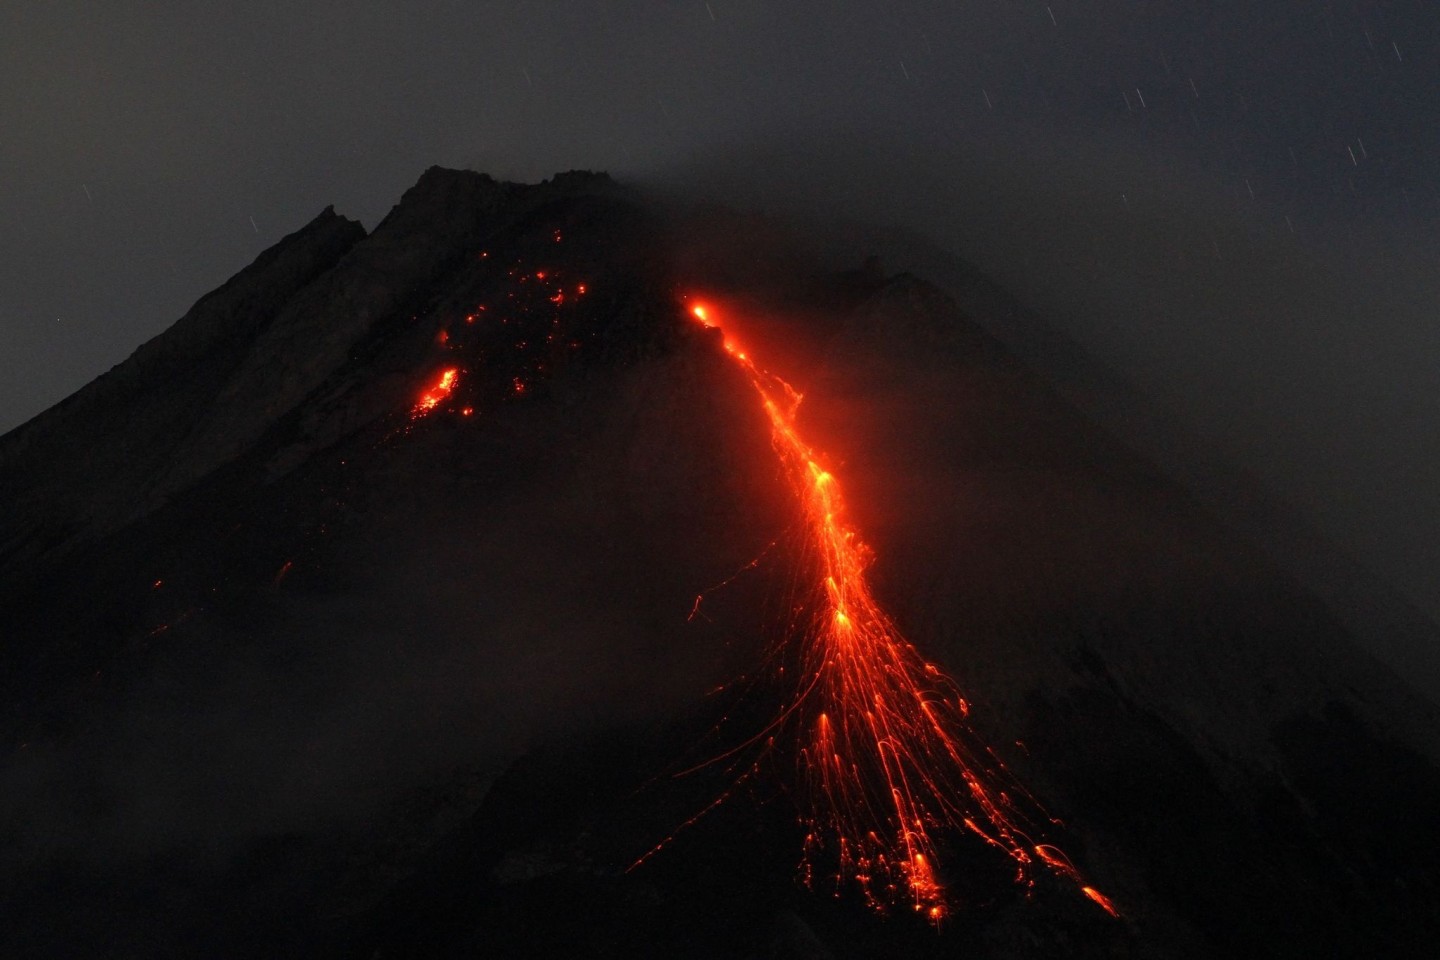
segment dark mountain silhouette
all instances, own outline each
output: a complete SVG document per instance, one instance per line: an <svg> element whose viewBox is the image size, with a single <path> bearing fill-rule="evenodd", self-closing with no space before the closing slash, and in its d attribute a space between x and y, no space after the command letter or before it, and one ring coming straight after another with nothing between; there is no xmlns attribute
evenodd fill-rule
<svg viewBox="0 0 1440 960"><path fill-rule="evenodd" d="M0 688L6 710L0 780L0 949L6 956L440 956L989 957L1427 956L1440 927L1440 721L1431 705L1359 649L1324 605L1152 466L1084 417L934 286L875 264L844 271L787 246L783 229L726 211L663 209L601 175L569 172L532 187L439 168L428 171L372 234L329 210L275 246L110 373L0 440ZM977 731L1060 822L1046 833L1122 911L1114 920L1070 884L1044 874L1028 892L985 845L947 837L942 868L955 908L938 930L901 910L888 917L796 881L803 838L782 762L740 782L722 763L671 776L761 729L775 707L761 664L790 603L796 514L751 384L685 305L697 293L733 312L747 342L805 392L802 423L843 479L855 522L875 549L875 590L923 653L957 679Z"/></svg>

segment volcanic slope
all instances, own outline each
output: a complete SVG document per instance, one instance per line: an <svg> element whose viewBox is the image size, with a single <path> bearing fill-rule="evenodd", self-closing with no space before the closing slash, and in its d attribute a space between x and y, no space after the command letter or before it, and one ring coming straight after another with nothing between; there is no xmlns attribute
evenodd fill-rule
<svg viewBox="0 0 1440 960"><path fill-rule="evenodd" d="M372 234L329 211L273 248L114 371L0 440L0 604L6 757L0 770L5 954L21 956L1244 956L1422 956L1440 927L1434 713L1355 647L1320 606L1147 465L1079 417L924 281L799 264L743 291L746 236L697 267L683 256L707 221L661 216L603 176L572 172L533 187L432 168ZM756 362L795 366L802 430L844 485L853 523L875 549L874 591L922 652L956 680L978 734L1057 819L1044 834L1121 908L1119 921L1054 877L1017 887L1004 858L959 836L943 840L940 872L954 903L942 927L797 883L803 843L783 743L676 778L669 774L740 746L773 715L787 682L764 674L794 604L796 510L748 376L689 313L699 299L755 331Z"/></svg>

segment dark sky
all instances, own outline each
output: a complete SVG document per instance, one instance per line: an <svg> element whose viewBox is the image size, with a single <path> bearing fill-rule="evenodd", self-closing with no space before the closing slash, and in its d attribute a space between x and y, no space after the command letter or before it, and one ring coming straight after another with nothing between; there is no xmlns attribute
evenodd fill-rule
<svg viewBox="0 0 1440 960"><path fill-rule="evenodd" d="M1440 324L1436 323L1440 142L1440 8L1431 0L937 0L737 2L289 2L109 4L22 0L0 9L0 430L11 428L79 387L178 318L190 304L328 204L372 227L427 165L469 166L505 178L535 180L574 166L732 193L749 203L877 218L921 231L1002 278L1017 295L1153 394L1432 613L1440 608Z"/></svg>

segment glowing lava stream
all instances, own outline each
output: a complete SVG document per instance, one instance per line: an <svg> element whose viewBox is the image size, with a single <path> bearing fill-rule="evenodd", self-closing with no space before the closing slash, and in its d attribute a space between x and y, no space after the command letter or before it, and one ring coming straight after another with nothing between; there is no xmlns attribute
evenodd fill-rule
<svg viewBox="0 0 1440 960"><path fill-rule="evenodd" d="M804 507L808 547L814 552L819 582L811 621L800 629L801 689L776 722L798 728L800 773L808 799L803 877L813 884L815 864L822 861L836 892L852 886L878 911L903 901L938 924L947 910L945 890L938 876L936 834L966 829L1012 859L1019 884L1033 885L1031 873L1037 862L1074 882L1083 893L1112 915L1118 915L1111 901L1086 883L1061 850L1030 838L1020 824L1030 821L1016 806L1017 797L1035 814L1039 808L993 753L981 743L966 723L968 706L951 680L907 641L874 598L864 574L871 554L847 523L838 483L795 430L800 396L785 381L757 367L748 355L727 338L723 346L748 374L770 419L773 445ZM716 327L706 306L695 305L691 313L707 327Z"/></svg>
<svg viewBox="0 0 1440 960"><path fill-rule="evenodd" d="M432 412L439 404L451 394L455 386L459 373L458 368L451 367L444 370L434 384L424 392L413 407L411 413L411 418L417 420Z"/></svg>

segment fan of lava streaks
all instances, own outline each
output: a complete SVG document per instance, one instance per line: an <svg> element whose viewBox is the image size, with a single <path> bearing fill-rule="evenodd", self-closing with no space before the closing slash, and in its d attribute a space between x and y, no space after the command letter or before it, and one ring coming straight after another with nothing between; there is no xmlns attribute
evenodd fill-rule
<svg viewBox="0 0 1440 960"><path fill-rule="evenodd" d="M938 924L949 909L937 847L947 832L968 831L1013 861L1016 883L1032 888L1037 864L1067 878L1109 914L1119 915L1109 899L1086 882L1060 849L1037 839L1044 811L969 728L967 703L945 673L924 659L875 600L866 580L869 552L847 521L838 482L796 430L800 396L783 380L760 367L728 337L724 349L749 377L771 425L772 444L804 513L805 569L813 572L811 598L795 607L806 613L779 640L787 661L788 697L768 728L746 742L774 745L793 739L798 795L804 797L802 877L809 885L856 891L872 909L883 912L903 903ZM411 426L439 411L469 418L478 405L521 398L583 346L585 319L574 308L588 287L553 270L526 268L518 262L505 269L510 283L501 303L480 303L437 334L437 345L455 360L435 369L408 411ZM717 328L710 308L695 304L690 313L706 327Z"/></svg>
<svg viewBox="0 0 1440 960"><path fill-rule="evenodd" d="M1048 818L997 757L969 728L967 703L948 676L919 654L873 597L865 573L871 555L847 521L839 483L797 431L796 419L801 397L785 381L759 367L745 350L726 336L723 347L748 376L770 421L773 446L804 512L805 565L813 596L794 607L801 615L781 640L793 665L787 701L758 741L773 746L792 739L806 835L801 874L809 885L822 882L837 894L853 888L878 912L903 903L938 924L948 911L936 842L947 831L967 831L1010 858L1017 883L1032 888L1037 864L1075 883L1085 895L1113 916L1119 915L1109 898L1088 884L1058 847L1038 841L1036 823ZM717 328L712 309L696 304L690 311L706 327Z"/></svg>

